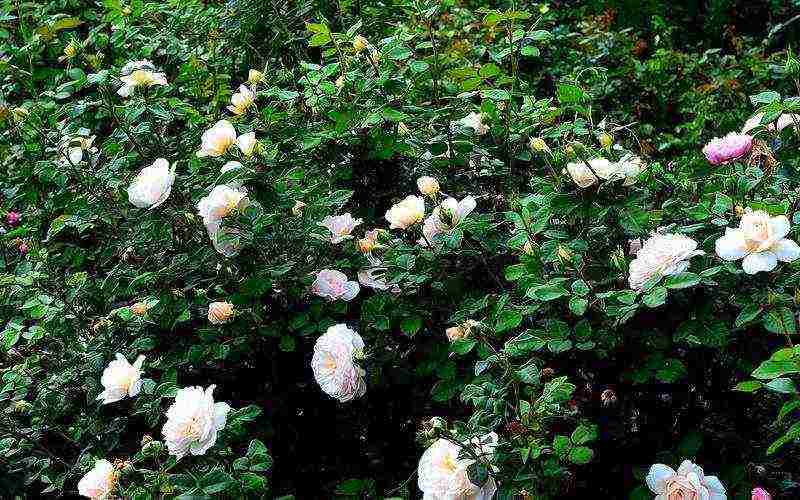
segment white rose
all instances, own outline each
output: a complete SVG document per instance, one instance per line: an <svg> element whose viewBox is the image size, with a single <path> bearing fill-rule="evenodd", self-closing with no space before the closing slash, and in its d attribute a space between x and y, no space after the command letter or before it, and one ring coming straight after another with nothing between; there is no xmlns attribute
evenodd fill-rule
<svg viewBox="0 0 800 500"><path fill-rule="evenodd" d="M325 334L318 338L315 345L311 364L315 379L325 393L341 402L347 402L360 397L366 393L365 371L354 363L354 358L361 356L364 348L364 342L360 335L343 324L338 324L328 328Z"/></svg>
<svg viewBox="0 0 800 500"><path fill-rule="evenodd" d="M488 131L488 127L482 123L482 117L480 113L471 112L463 118L453 123L455 126L450 125L452 130L457 130L459 126L462 128L472 129L473 133L479 136L486 134Z"/></svg>
<svg viewBox="0 0 800 500"><path fill-rule="evenodd" d="M175 400L166 413L167 421L162 429L162 433L170 453L179 460L188 453L195 455L203 455L216 441L218 432L225 427L227 414L230 409L229 405L222 402L214 403L213 393L215 386L211 385L204 391L202 387L197 386L180 389L175 396Z"/></svg>
<svg viewBox="0 0 800 500"><path fill-rule="evenodd" d="M405 229L419 222L424 218L425 212L425 207L423 198L413 195L409 195L402 201L394 205L386 212L385 217L390 224L391 230L396 228Z"/></svg>
<svg viewBox="0 0 800 500"><path fill-rule="evenodd" d="M613 175L616 170L616 165L605 158L596 158L589 160L588 165L584 162L578 162L568 163L566 168L573 181L581 188L586 188L596 183L601 179L608 179Z"/></svg>
<svg viewBox="0 0 800 500"><path fill-rule="evenodd" d="M778 261L791 262L800 257L800 246L794 241L785 237L790 233L790 221L784 216L770 217L766 212L747 209L741 219L739 228L726 228L726 234L717 240L715 246L717 255L724 260L731 261L743 259L742 268L748 274L754 274L761 271L772 271L777 265Z"/></svg>
<svg viewBox="0 0 800 500"><path fill-rule="evenodd" d="M236 115L243 115L255 101L255 94L245 85L240 85L238 92L233 94L231 98L231 104L226 108Z"/></svg>
<svg viewBox="0 0 800 500"><path fill-rule="evenodd" d="M242 135L237 138L236 142L240 150L245 157L249 157L252 156L256 149L257 143L255 136L255 132L250 132Z"/></svg>
<svg viewBox="0 0 800 500"><path fill-rule="evenodd" d="M677 234L662 234L656 233L643 243L629 267L629 282L632 289L637 290L643 287L646 282L654 276L664 276L682 273L688 268L690 258L697 255L703 255L703 251L697 249L697 242L683 235Z"/></svg>
<svg viewBox="0 0 800 500"><path fill-rule="evenodd" d="M447 198L438 206L433 210L431 215L425 219L423 227L423 236L418 243L424 246L434 243L436 238L442 233L450 231L456 228L475 208L477 204L475 198L471 196L467 196L463 200L458 201L453 198Z"/></svg>
<svg viewBox="0 0 800 500"><path fill-rule="evenodd" d="M493 477L489 476L485 484L480 486L474 484L469 480L468 469L475 461L472 457L458 458L462 446L445 439L438 439L423 453L418 466L418 486L423 493L425 499L436 500L489 500L493 498L497 490L497 485ZM478 440L471 440L475 452L481 455L482 460L491 463L492 457L497 440L497 434L491 433Z"/></svg>
<svg viewBox="0 0 800 500"><path fill-rule="evenodd" d="M105 500L110 498L118 479L117 474L112 464L104 459L96 461L94 467L81 478L78 484L78 493L82 496L95 500Z"/></svg>
<svg viewBox="0 0 800 500"><path fill-rule="evenodd" d="M230 214L234 210L240 207L246 197L246 192L242 189L237 189L233 188L228 185L218 185L212 190L210 194L200 200L197 206L199 214L207 226L209 222L218 221Z"/></svg>
<svg viewBox="0 0 800 500"><path fill-rule="evenodd" d="M129 200L135 207L153 209L163 204L170 195L172 186L175 178L175 170L174 165L171 169L169 162L163 158L159 158L151 165L142 169L132 182L127 190Z"/></svg>
<svg viewBox="0 0 800 500"><path fill-rule="evenodd" d="M200 150L196 153L197 157L218 157L223 155L227 152L228 148L236 142L236 132L232 124L226 120L220 120L209 129L204 132L201 139L201 145Z"/></svg>
<svg viewBox="0 0 800 500"><path fill-rule="evenodd" d="M122 354L117 353L115 360L111 361L105 369L101 378L101 383L105 390L97 396L96 400L102 400L104 405L121 400L127 396L134 397L140 392L142 382L140 378L142 372L141 368L145 358L143 355L138 356L132 366Z"/></svg>
<svg viewBox="0 0 800 500"><path fill-rule="evenodd" d="M155 68L152 63L146 60L136 61L127 63L122 69L120 79L122 86L117 92L121 97L129 97L134 90L138 88L144 88L157 85L162 86L167 85L165 74L160 72L155 71Z"/></svg>

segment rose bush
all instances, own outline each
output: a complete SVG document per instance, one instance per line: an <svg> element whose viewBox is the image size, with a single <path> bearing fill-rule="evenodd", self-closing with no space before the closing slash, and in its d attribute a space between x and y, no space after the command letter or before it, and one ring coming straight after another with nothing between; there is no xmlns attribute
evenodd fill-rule
<svg viewBox="0 0 800 500"><path fill-rule="evenodd" d="M428 498L732 498L796 493L800 355L797 333L800 195L799 63L790 50L769 45L795 22L781 6L763 44L730 33L723 51L685 45L659 14L640 30L614 24L616 11L594 12L594 3L474 2L261 2L235 0L223 6L213 3L104 2L94 6L36 1L33 12L11 3L0 20L0 59L3 245L0 417L0 496L81 495L91 498L423 497Z"/></svg>

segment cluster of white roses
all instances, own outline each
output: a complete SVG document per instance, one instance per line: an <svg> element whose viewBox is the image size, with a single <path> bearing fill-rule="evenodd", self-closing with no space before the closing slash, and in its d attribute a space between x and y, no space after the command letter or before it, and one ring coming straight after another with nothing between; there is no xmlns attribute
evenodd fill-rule
<svg viewBox="0 0 800 500"><path fill-rule="evenodd" d="M566 169L573 180L580 188L585 188L598 183L601 180L612 181L619 180L623 180L623 185L628 186L632 185L637 181L639 174L644 170L644 163L640 157L630 154L626 154L619 161L613 162L605 158L599 157L588 160L588 164L584 161L568 163Z"/></svg>
<svg viewBox="0 0 800 500"><path fill-rule="evenodd" d="M162 429L162 433L169 452L179 460L187 454L202 455L216 442L218 432L224 428L230 406L224 402L215 403L213 396L214 384L205 389L201 387L189 387L178 390L173 403L166 412L167 420ZM116 359L110 362L102 374L101 380L104 390L96 397L104 404L116 402L128 397L134 398L140 392L142 384L141 375L145 356L140 355L132 365L122 354L116 353ZM111 498L119 476L114 466L106 460L102 459L95 462L94 468L87 472L79 482L78 487L79 494L94 500Z"/></svg>
<svg viewBox="0 0 800 500"><path fill-rule="evenodd" d="M779 262L791 262L800 258L800 246L793 240L786 238L790 231L790 222L784 215L773 217L763 211L755 211L745 208L738 228L726 228L725 235L717 239L715 244L716 254L725 261L732 261L743 259L742 266L745 273L752 274L773 271ZM657 280L664 276L674 275L686 271L691 257L704 254L703 250L697 250L698 243L689 237L679 234L666 234L656 233L643 243L629 267L629 281L632 289L639 290L651 279Z"/></svg>

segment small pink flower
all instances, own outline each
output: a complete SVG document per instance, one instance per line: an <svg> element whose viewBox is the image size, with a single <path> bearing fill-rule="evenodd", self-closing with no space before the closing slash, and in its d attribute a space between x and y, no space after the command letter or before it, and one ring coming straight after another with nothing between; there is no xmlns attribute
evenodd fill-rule
<svg viewBox="0 0 800 500"><path fill-rule="evenodd" d="M732 132L722 138L714 138L703 148L703 152L710 163L714 165L720 165L739 158L749 153L752 148L752 137L749 135L734 133Z"/></svg>
<svg viewBox="0 0 800 500"><path fill-rule="evenodd" d="M19 213L13 211L9 211L11 212L8 212L6 217L7 223L11 226L16 226L20 221L21 217Z"/></svg>
<svg viewBox="0 0 800 500"><path fill-rule="evenodd" d="M314 294L332 301L339 299L350 301L358 295L360 287L357 281L348 281L345 274L337 270L323 269L318 274L312 285L311 289Z"/></svg>
<svg viewBox="0 0 800 500"><path fill-rule="evenodd" d="M343 241L352 238L351 234L354 228L363 223L362 219L354 219L349 212L338 216L326 216L318 225L325 227L330 231L330 241L335 244Z"/></svg>
<svg viewBox="0 0 800 500"><path fill-rule="evenodd" d="M20 254L24 256L25 255L28 253L29 248L27 244L25 243L23 243L19 245L18 250Z"/></svg>
<svg viewBox="0 0 800 500"><path fill-rule="evenodd" d="M760 487L752 489L752 500L771 500L772 498L770 494L767 491Z"/></svg>

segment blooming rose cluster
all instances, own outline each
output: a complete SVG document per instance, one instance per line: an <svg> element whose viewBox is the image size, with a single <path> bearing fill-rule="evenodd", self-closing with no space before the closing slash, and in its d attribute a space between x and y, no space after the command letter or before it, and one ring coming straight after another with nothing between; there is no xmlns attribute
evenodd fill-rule
<svg viewBox="0 0 800 500"><path fill-rule="evenodd" d="M702 250L697 250L697 242L681 234L664 234L656 233L643 243L629 267L629 279L630 287L635 290L641 289L651 278L678 274L686 271L689 265L689 259L694 256L704 254Z"/></svg>
<svg viewBox="0 0 800 500"><path fill-rule="evenodd" d="M617 180L623 180L623 186L629 186L635 184L639 175L644 169L644 163L640 157L626 153L619 161L613 162L605 158L595 158L588 161L588 165L584 161L568 163L566 169L573 181L581 188L585 188L595 184L602 180L612 181Z"/></svg>

